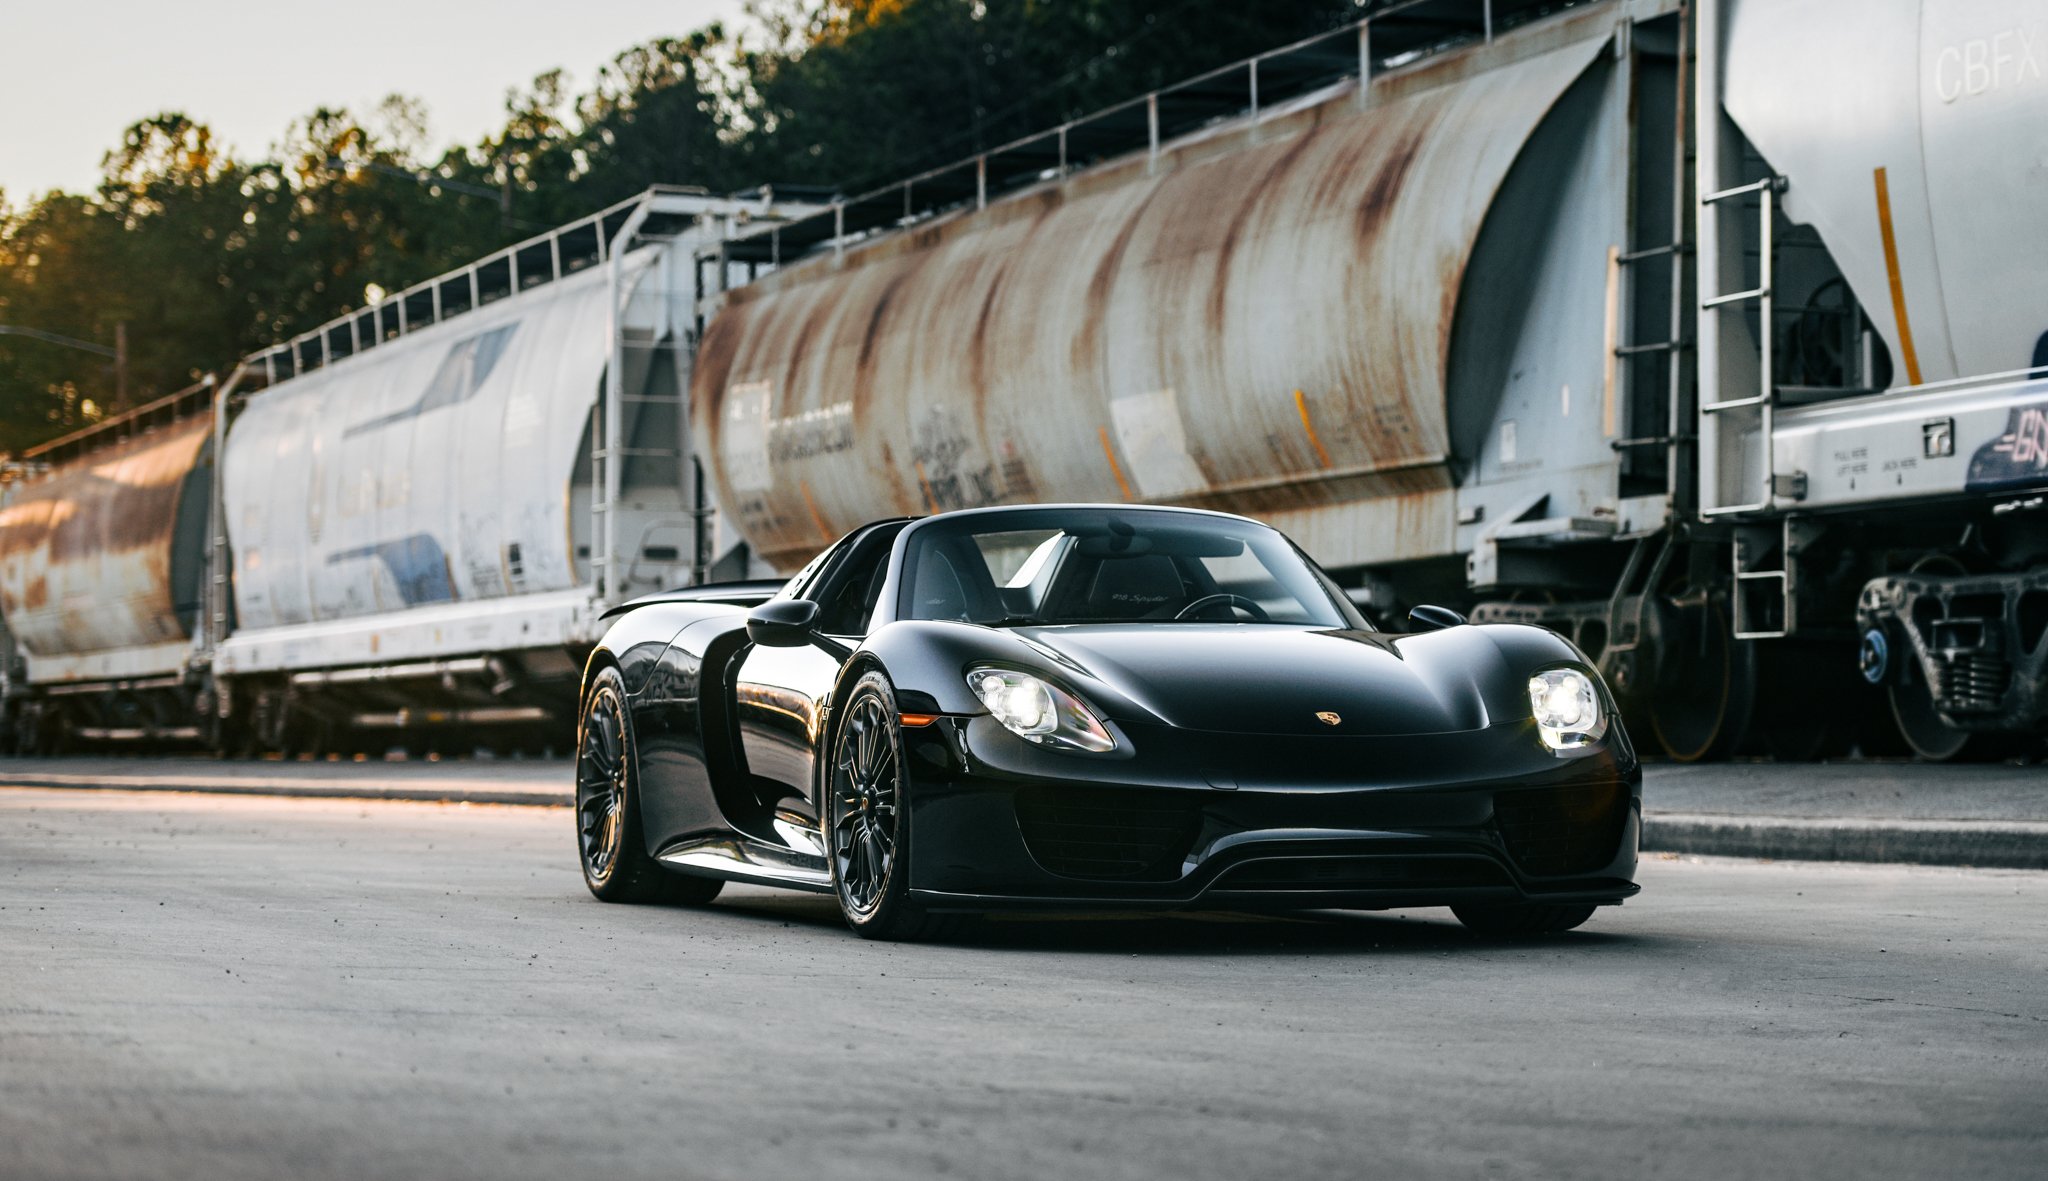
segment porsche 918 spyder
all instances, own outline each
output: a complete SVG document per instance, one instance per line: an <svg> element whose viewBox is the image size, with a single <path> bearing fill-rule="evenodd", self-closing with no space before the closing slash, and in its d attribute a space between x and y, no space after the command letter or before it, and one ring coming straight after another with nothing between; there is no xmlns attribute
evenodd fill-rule
<svg viewBox="0 0 2048 1181"><path fill-rule="evenodd" d="M1187 509L1086 505L1002 507L872 523L842 537L785 584L726 584L650 596L618 608L583 677L576 772L576 822L588 888L604 901L709 902L728 880L832 893L851 928L868 938L932 938L964 914L1009 908L1449 908L1471 929L1504 935L1564 931L1635 892L1641 773L1608 690L1583 654L1554 632L1522 625L1472 625L1447 608L1417 607L1404 635L1375 629L1326 573L1277 530L1241 517Z"/></svg>

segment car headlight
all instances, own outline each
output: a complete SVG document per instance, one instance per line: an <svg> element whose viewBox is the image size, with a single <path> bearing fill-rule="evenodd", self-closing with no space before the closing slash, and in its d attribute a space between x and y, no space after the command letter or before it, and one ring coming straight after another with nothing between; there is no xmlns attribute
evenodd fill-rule
<svg viewBox="0 0 2048 1181"><path fill-rule="evenodd" d="M1533 715L1544 743L1554 751L1567 751L1591 745L1603 736L1607 726L1596 687L1591 677L1575 669L1564 668L1544 671L1532 677L1528 683Z"/></svg>
<svg viewBox="0 0 2048 1181"><path fill-rule="evenodd" d="M1020 737L1045 746L1099 753L1113 750L1116 742L1096 715L1075 696L1036 676L1019 671L984 667L970 670L967 676L969 685L998 722Z"/></svg>

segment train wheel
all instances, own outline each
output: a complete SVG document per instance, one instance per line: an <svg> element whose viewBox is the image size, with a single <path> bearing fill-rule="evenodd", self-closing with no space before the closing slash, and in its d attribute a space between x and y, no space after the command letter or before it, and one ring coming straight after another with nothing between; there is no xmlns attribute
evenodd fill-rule
<svg viewBox="0 0 2048 1181"><path fill-rule="evenodd" d="M62 708L44 708L38 715L34 732L33 753L41 757L61 757L74 753L74 742L70 732L71 720Z"/></svg>
<svg viewBox="0 0 2048 1181"><path fill-rule="evenodd" d="M1753 646L1733 640L1724 612L1713 601L1687 603L1666 599L1645 614L1655 652L1657 674L1647 693L1640 694L1651 732L1668 757L1680 762L1694 762L1725 754L1741 746L1750 728L1757 685Z"/></svg>
<svg viewBox="0 0 2048 1181"><path fill-rule="evenodd" d="M1886 687L1858 684L1844 699L1846 718L1844 734L1851 744L1851 753L1866 759L1900 759L1912 755L1892 714Z"/></svg>
<svg viewBox="0 0 2048 1181"><path fill-rule="evenodd" d="M1974 745L1972 733L1949 726L1942 718L1918 661L1907 658L1903 650L1897 658L1905 661L1904 675L1888 689L1891 714L1900 736L1913 754L1924 760L1938 762L1960 759ZM1953 556L1937 552L1923 555L1909 568L1912 574L1957 575L1969 572L1963 563Z"/></svg>
<svg viewBox="0 0 2048 1181"><path fill-rule="evenodd" d="M1972 733L1949 726L1941 717L1935 705L1932 694L1917 668L1909 668L1907 683L1894 685L1889 691L1891 713L1899 733L1913 754L1926 761L1941 762L1960 758L1972 744Z"/></svg>
<svg viewBox="0 0 2048 1181"><path fill-rule="evenodd" d="M1844 645L1780 639L1754 646L1757 694L1746 753L1762 754L1781 762L1809 762L1831 754L1847 753L1854 729L1853 712L1866 686L1855 669L1853 652Z"/></svg>
<svg viewBox="0 0 2048 1181"><path fill-rule="evenodd" d="M281 731L278 748L284 759L293 760L304 758L318 759L324 756L330 744L328 734L330 728L327 722L303 710L291 709Z"/></svg>
<svg viewBox="0 0 2048 1181"><path fill-rule="evenodd" d="M16 754L23 757L39 757L48 755L48 732L51 722L39 703L32 703L23 709L17 718L14 729Z"/></svg>

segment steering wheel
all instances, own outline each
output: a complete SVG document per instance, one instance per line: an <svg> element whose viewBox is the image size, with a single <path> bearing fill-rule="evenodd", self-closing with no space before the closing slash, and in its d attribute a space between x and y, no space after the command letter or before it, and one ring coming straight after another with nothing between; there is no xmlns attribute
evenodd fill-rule
<svg viewBox="0 0 2048 1181"><path fill-rule="evenodd" d="M1174 621L1182 621L1211 606L1225 604L1241 608L1257 622L1270 622L1270 616L1255 600L1229 592L1221 592L1204 596L1189 603L1174 616Z"/></svg>

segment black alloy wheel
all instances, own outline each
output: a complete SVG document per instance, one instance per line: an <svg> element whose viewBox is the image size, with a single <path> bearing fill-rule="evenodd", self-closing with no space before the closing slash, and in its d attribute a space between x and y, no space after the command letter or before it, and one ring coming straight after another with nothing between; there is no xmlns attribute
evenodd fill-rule
<svg viewBox="0 0 2048 1181"><path fill-rule="evenodd" d="M599 899L610 902L667 902L695 904L710 902L722 889L722 880L682 875L663 868L646 850L638 818L637 775L630 714L627 709L624 681L615 668L604 668L592 680L578 724L575 810L580 864L589 890Z"/></svg>
<svg viewBox="0 0 2048 1181"><path fill-rule="evenodd" d="M828 847L835 894L848 925L863 937L887 940L909 940L938 937L951 929L956 915L931 915L909 895L910 820L900 722L892 687L884 674L871 670L858 680L844 704L832 751L827 802Z"/></svg>
<svg viewBox="0 0 2048 1181"><path fill-rule="evenodd" d="M881 694L858 693L851 703L834 765L833 840L834 868L843 903L854 918L870 918L886 896L895 869L899 804L900 763L894 729Z"/></svg>

